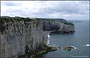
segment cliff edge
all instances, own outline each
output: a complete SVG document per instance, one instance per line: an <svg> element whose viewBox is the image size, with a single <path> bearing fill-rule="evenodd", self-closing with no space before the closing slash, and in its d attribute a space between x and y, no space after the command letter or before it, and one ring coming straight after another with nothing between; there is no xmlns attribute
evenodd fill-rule
<svg viewBox="0 0 90 58"><path fill-rule="evenodd" d="M62 19L58 19L44 18L28 18L18 17L14 17L0 16L0 57L3 58L17 57L21 55L28 54L26 53L31 53L38 50L39 49L41 49L39 48L47 45L48 38L48 34L51 32L57 32L55 31L62 32L60 31L68 32L72 32L76 31L74 29L74 24L66 21L67 20Z"/></svg>

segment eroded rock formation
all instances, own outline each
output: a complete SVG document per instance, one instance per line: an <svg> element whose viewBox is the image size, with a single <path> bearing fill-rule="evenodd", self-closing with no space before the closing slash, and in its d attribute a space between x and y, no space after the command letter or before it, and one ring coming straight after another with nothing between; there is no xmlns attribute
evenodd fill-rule
<svg viewBox="0 0 90 58"><path fill-rule="evenodd" d="M47 45L48 36L48 32L49 33L53 31L68 31L66 32L74 31L74 26L73 24L65 23L68 21L61 19L60 20L58 19L56 20L52 19L36 18L31 18L33 19L29 18L15 17L0 17L0 58L5 58L16 57L21 55L25 55L23 54L34 51L38 49L38 47L45 45Z"/></svg>

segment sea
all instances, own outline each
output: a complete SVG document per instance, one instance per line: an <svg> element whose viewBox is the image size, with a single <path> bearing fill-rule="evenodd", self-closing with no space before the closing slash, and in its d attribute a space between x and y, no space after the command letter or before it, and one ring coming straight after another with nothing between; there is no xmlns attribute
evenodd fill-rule
<svg viewBox="0 0 90 58"><path fill-rule="evenodd" d="M49 35L49 45L57 47L57 50L52 52L49 52L43 55L41 58L90 58L90 39L89 35L90 37L89 31L90 33L89 28L90 27L89 24L90 24L89 21L90 20L85 20L79 21L81 20L77 21L79 20L75 21L69 21L73 23L74 23L75 27L75 33L71 34L53 34ZM65 47L70 47L71 46L75 48L76 49L71 50L73 51L69 51L62 49Z"/></svg>

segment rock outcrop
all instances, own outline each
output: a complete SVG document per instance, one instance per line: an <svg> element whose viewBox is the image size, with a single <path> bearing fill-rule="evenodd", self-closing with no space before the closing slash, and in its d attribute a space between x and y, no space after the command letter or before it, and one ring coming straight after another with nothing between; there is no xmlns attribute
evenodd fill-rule
<svg viewBox="0 0 90 58"><path fill-rule="evenodd" d="M31 52L31 53L36 50L40 47L44 46L42 45L47 45L48 36L48 32L49 33L53 31L62 31L69 32L74 31L74 24L70 23L65 20L61 19L55 19L57 20L52 19L36 18L30 18L14 17L8 17L4 16L3 18L1 15L0 20L0 58L8 58L12 57L13 58L18 56L23 55L29 52Z"/></svg>

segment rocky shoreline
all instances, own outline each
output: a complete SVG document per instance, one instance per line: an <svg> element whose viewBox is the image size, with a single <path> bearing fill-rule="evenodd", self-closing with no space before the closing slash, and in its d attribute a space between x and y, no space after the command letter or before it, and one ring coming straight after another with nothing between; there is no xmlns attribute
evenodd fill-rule
<svg viewBox="0 0 90 58"><path fill-rule="evenodd" d="M56 51L57 49L58 48L54 47L47 45L43 45L43 46L38 48L36 51L32 51L31 53L29 52L24 55L19 56L16 58L30 58L28 57L33 58L34 58L38 56L38 57L49 52Z"/></svg>
<svg viewBox="0 0 90 58"><path fill-rule="evenodd" d="M28 56L33 57L35 57L32 55L38 55L49 52L57 50L57 48L55 47L48 46L48 42L47 44L48 38L48 34L55 31L57 32L64 33L69 33L75 31L74 24L63 19L59 19L58 17L58 19L54 18L55 19L51 18L27 18L19 17L15 17L1 16L0 19L0 57L3 58L10 58L19 57L17 56L21 57L23 56L24 57ZM21 54L22 56L20 56Z"/></svg>

